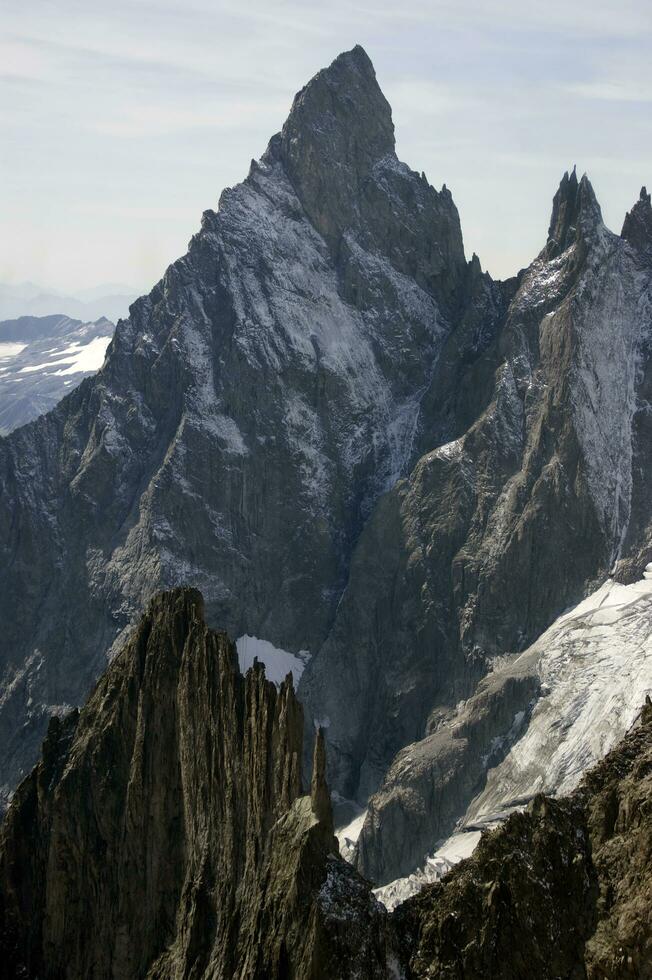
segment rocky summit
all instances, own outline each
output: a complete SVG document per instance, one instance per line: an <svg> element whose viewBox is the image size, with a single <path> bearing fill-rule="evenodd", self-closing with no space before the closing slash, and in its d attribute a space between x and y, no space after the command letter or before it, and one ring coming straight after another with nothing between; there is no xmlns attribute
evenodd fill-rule
<svg viewBox="0 0 652 980"><path fill-rule="evenodd" d="M206 627L200 593L181 589L157 596L82 708L50 723L39 764L19 786L0 830L0 976L27 980L125 978L303 980L384 980L460 977L518 980L530 977L644 978L652 976L652 931L649 915L652 887L652 705L648 701L631 733L584 781L572 796L555 800L540 795L497 830L485 834L475 855L389 916L374 898L370 884L339 856L326 777L324 732L316 733L310 793L302 796L302 713L289 677L277 689L257 663L242 677L229 637Z"/></svg>
<svg viewBox="0 0 652 980"><path fill-rule="evenodd" d="M35 762L51 716L66 719L121 649L154 593L186 585L202 590L207 624L264 647L268 666L299 662L302 671L297 695L307 719L302 767L311 772L314 728L322 728L329 785L338 809L354 810L361 828L346 850L358 871L380 887L413 873L470 811L516 743L555 759L552 788L538 771L520 800L499 802L523 806L540 790L573 789L561 778L570 770L576 782L626 728L649 685L647 591L638 589L652 556L651 460L652 208L644 187L618 235L606 229L591 181L572 170L560 181L541 253L512 279L494 283L476 256L466 259L458 213L445 183L438 191L396 157L392 116L365 51L356 46L318 74L297 94L285 124L241 184L225 190L182 256L118 324L103 366L47 414L0 440L0 782L5 803ZM586 666L592 705L609 703L614 725L592 742L582 712L580 663ZM599 611L603 591L638 588L635 625L626 599ZM561 748L567 712L582 734L570 768ZM570 610L587 647L573 659L563 618ZM625 653L631 635L642 638L630 663ZM614 660L613 630L622 630Z"/></svg>

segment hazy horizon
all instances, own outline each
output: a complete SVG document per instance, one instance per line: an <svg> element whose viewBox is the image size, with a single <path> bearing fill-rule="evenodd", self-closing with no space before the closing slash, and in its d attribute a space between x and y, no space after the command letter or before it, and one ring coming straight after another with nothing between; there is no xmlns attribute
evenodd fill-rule
<svg viewBox="0 0 652 980"><path fill-rule="evenodd" d="M206 208L216 207L222 189L240 181L284 121L296 91L343 50L362 43L374 63L381 87L392 105L399 157L438 188L446 182L459 209L467 258L475 251L494 278L507 278L529 263L545 242L552 196L564 171L575 165L592 179L607 225L618 232L643 183L652 184L652 71L647 54L652 33L652 11L640 0L613 4L579 2L571 8L556 0L541 10L525 10L511 0L487 6L480 3L371 3L353 10L336 0L325 10L311 4L253 2L244 9L231 2L118 0L109 11L98 3L63 0L56 8L40 0L26 8L12 1L7 6L0 50L0 113L5 137L0 155L0 205L5 233L0 248L0 283L29 281L70 294L104 283L126 283L137 292L149 290L172 261L182 255Z"/></svg>

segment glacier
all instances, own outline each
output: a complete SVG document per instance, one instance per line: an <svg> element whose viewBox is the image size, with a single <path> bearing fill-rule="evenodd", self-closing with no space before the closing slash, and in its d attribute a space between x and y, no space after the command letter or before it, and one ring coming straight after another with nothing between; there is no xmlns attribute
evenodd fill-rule
<svg viewBox="0 0 652 980"><path fill-rule="evenodd" d="M374 890L377 898L391 910L426 884L441 878L455 863L471 854L484 831L496 827L513 811L523 807L537 794L566 795L576 788L585 772L603 758L634 724L646 696L652 695L652 562L639 581L625 585L611 579L554 622L533 645L501 669L512 669L524 663L534 666L540 678L541 695L532 708L528 725L517 724L523 719L515 718L515 740L500 763L487 771L485 787L474 797L450 838L438 842L422 866L413 873Z"/></svg>

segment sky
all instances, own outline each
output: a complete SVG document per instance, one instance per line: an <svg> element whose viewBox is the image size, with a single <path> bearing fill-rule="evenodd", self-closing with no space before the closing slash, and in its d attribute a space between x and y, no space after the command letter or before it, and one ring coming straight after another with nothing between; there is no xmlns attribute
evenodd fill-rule
<svg viewBox="0 0 652 980"><path fill-rule="evenodd" d="M221 190L241 180L286 118L294 93L341 51L361 43L374 63L379 81L393 109L398 156L438 187L446 182L459 209L467 257L475 251L490 274L503 279L530 262L545 243L552 197L564 171L574 165L591 178L608 225L618 232L643 183L652 184L652 4L647 0L548 0L544 3L501 0L328 2L263 0L0 0L0 282L34 281L70 293L105 283L123 283L139 292L147 291L186 247L206 208L216 208Z"/></svg>

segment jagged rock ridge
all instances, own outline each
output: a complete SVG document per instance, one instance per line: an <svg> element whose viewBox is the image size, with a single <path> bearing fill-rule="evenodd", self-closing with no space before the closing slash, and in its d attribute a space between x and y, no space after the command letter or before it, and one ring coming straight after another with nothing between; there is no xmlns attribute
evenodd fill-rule
<svg viewBox="0 0 652 980"><path fill-rule="evenodd" d="M0 942L3 976L54 978L109 977L328 978L340 957L344 976L377 976L384 967L384 915L365 884L338 858L325 779L323 737L317 738L312 797L301 795L302 712L289 679L277 690L258 664L243 677L238 670L235 649L226 636L205 627L201 595L190 589L158 595L128 643L108 669L83 710L51 721L41 762L19 788L0 832ZM343 930L337 918L342 904L357 919L354 928Z"/></svg>

